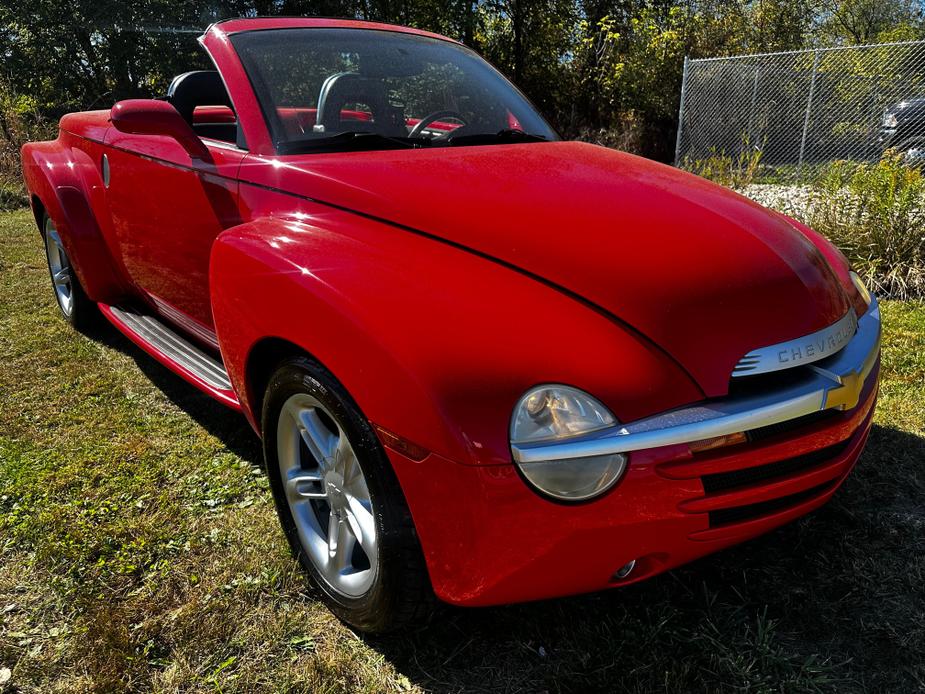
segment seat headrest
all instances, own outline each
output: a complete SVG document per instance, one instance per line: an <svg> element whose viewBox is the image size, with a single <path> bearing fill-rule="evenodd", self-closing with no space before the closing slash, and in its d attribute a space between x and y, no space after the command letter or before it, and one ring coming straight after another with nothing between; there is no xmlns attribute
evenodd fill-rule
<svg viewBox="0 0 925 694"><path fill-rule="evenodd" d="M189 123L193 123L193 113L196 106L214 106L221 105L233 108L229 95L217 71L202 70L188 72L175 77L168 88L167 99Z"/></svg>
<svg viewBox="0 0 925 694"><path fill-rule="evenodd" d="M372 78L355 73L345 72L329 76L322 85L318 101L316 122L330 132L339 129L341 111L346 103L363 103L372 111L375 131L379 132L406 135L400 110L390 104L387 85L380 79Z"/></svg>

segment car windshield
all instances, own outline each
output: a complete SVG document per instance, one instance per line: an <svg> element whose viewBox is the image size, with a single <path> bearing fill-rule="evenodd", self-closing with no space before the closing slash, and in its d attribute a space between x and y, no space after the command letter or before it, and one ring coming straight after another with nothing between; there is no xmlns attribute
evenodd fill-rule
<svg viewBox="0 0 925 694"><path fill-rule="evenodd" d="M494 143L533 142L558 139L555 133L524 96L486 62L470 50L453 42L405 33L363 29L296 28L244 32L230 36L248 74L280 153L413 147L490 145Z"/></svg>

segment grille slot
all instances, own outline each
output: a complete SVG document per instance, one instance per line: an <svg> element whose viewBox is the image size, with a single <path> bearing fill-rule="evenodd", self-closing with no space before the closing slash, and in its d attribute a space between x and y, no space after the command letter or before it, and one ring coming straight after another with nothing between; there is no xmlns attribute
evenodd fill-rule
<svg viewBox="0 0 925 694"><path fill-rule="evenodd" d="M799 504L823 493L833 488L836 483L829 482L791 495L747 505L718 510L709 512L709 522L711 528L743 522L771 514Z"/></svg>
<svg viewBox="0 0 925 694"><path fill-rule="evenodd" d="M703 475L701 479L705 492L709 494L731 490L773 480L802 472L833 459L846 450L851 439L798 456L771 463L726 472Z"/></svg>
<svg viewBox="0 0 925 694"><path fill-rule="evenodd" d="M795 367L778 371L768 374L744 375L730 379L728 392L732 396L760 395L770 391L792 385L796 385L814 378L814 372L807 366L796 366Z"/></svg>
<svg viewBox="0 0 925 694"><path fill-rule="evenodd" d="M827 409L780 423L766 426L748 431L747 434L750 441L760 441L793 431L801 428L810 426L837 416L843 414L841 411L833 409Z"/></svg>

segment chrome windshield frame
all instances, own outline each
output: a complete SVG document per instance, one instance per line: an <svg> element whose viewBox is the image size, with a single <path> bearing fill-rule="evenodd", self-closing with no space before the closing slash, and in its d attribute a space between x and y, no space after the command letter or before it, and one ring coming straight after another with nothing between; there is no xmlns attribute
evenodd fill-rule
<svg viewBox="0 0 925 694"><path fill-rule="evenodd" d="M689 443L774 425L827 409L847 410L856 406L866 383L880 355L881 333L880 310L875 296L863 316L857 320L857 330L852 338L835 354L801 367L804 378L780 388L753 395L710 400L595 432L587 436L561 441L511 445L514 462L522 464L626 453L670 445Z"/></svg>

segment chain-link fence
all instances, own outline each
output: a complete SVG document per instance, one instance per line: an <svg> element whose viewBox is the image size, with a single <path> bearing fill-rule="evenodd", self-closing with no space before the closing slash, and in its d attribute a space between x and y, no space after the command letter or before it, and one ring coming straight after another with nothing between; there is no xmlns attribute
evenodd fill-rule
<svg viewBox="0 0 925 694"><path fill-rule="evenodd" d="M908 42L707 59L685 60L675 164L684 165L719 156L737 159L759 156L762 166L797 177L820 164L838 159L875 160L888 148L895 148L911 158L925 157L925 41Z"/></svg>

